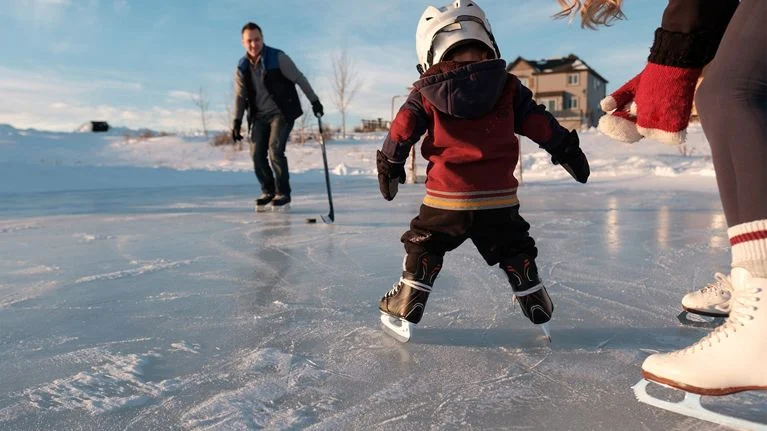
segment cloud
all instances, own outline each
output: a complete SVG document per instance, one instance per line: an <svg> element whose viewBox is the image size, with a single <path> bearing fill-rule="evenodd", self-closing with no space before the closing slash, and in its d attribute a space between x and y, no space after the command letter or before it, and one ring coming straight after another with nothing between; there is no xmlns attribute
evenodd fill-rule
<svg viewBox="0 0 767 431"><path fill-rule="evenodd" d="M142 84L137 82L112 79L82 80L66 79L54 74L35 72L22 71L0 66L0 93L9 95L21 93L32 97L47 98L61 96L81 95L91 93L110 90L139 92L143 90Z"/></svg>
<svg viewBox="0 0 767 431"><path fill-rule="evenodd" d="M111 105L88 102L95 96L103 96L110 93L123 94L127 91L139 93L144 92L142 84L133 81L111 80L79 80L63 78L56 74L20 71L0 66L0 92L3 96L3 102L0 106L0 123L7 123L20 128L34 128L50 130L71 131L87 121L96 120L105 120L116 126L124 126L136 128L146 127L161 130L179 131L199 128L200 121L199 112L190 104L189 108L168 109L161 106L153 106L146 108L129 105ZM222 113L210 112L210 120L214 119Z"/></svg>
<svg viewBox="0 0 767 431"><path fill-rule="evenodd" d="M49 45L49 50L53 53L58 54L79 51L80 49L75 47L74 45L67 41L58 41Z"/></svg>
<svg viewBox="0 0 767 431"><path fill-rule="evenodd" d="M40 26L53 23L58 22L67 11L73 4L71 0L5 0L7 9L13 17L33 23L36 26Z"/></svg>
<svg viewBox="0 0 767 431"><path fill-rule="evenodd" d="M407 93L407 87L419 77L415 67L415 53L394 45L380 45L376 46L355 44L355 49L347 48L347 54L351 61L360 86L349 107L347 114L347 126L350 130L359 118L380 118L389 119L391 114L391 101L393 96ZM340 53L340 49L323 49L309 53L307 59L313 66L314 75L320 77L310 82L323 102L327 114L340 120L339 112L334 103L335 96L331 81L333 75L332 68L332 58ZM399 104L395 104L395 112L403 100L399 98ZM386 58L386 62L379 61Z"/></svg>
<svg viewBox="0 0 767 431"><path fill-rule="evenodd" d="M200 116L199 111L192 109L168 109L158 106L147 109L142 109L104 105L89 106L80 104L71 105L63 103L56 103L47 106L36 104L27 105L24 110L8 110L4 107L0 107L0 123L7 123L19 128L34 128L43 130L66 131L74 130L87 121L107 121L113 126L122 126L132 128L147 128L163 131L188 131L200 128ZM209 116L209 122L221 113L211 112Z"/></svg>
<svg viewBox="0 0 767 431"><path fill-rule="evenodd" d="M116 12L123 12L129 10L129 5L127 0L114 0L113 7Z"/></svg>
<svg viewBox="0 0 767 431"><path fill-rule="evenodd" d="M178 90L173 90L168 93L169 100L174 101L186 101L188 102L195 99L197 96L196 94L188 91Z"/></svg>
<svg viewBox="0 0 767 431"><path fill-rule="evenodd" d="M493 29L494 33L504 32L513 34L520 29L524 28L526 29L539 27L540 25L551 23L553 15L560 11L555 2L551 1L542 6L542 0L528 0L522 3L516 2L505 2L489 7L484 6Z"/></svg>

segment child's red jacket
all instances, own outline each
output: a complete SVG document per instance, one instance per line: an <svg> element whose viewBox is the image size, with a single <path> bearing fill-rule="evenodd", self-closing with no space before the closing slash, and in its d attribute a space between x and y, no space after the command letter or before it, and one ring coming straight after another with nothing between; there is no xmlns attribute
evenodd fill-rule
<svg viewBox="0 0 767 431"><path fill-rule="evenodd" d="M423 157L428 160L425 205L448 210L471 210L500 208L518 205L517 192L518 182L513 173L519 158L519 143L515 133L528 137L550 152L560 144L567 132L545 108L533 101L531 91L522 85L517 77L506 72L504 60L489 60L478 62L441 62L432 67L414 84L414 88L396 116L382 149L385 156L394 163L404 163L412 146L428 131L421 148Z"/></svg>

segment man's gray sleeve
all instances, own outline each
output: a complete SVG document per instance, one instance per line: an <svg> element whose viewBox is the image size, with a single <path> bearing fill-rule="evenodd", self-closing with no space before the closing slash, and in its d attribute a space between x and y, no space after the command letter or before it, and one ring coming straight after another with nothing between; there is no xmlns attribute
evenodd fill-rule
<svg viewBox="0 0 767 431"><path fill-rule="evenodd" d="M278 55L278 60L281 73L289 80L299 85L305 95L310 102L314 102L319 100L317 95L314 92L307 79L300 71L289 56L283 52Z"/></svg>
<svg viewBox="0 0 767 431"><path fill-rule="evenodd" d="M246 89L243 81L243 77L238 68L237 70L236 68L234 76L234 120L242 120L245 110L247 106L246 99Z"/></svg>

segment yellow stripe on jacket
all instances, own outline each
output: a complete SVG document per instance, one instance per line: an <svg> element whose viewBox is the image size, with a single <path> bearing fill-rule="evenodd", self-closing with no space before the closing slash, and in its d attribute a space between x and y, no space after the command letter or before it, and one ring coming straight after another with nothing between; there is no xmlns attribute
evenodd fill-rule
<svg viewBox="0 0 767 431"><path fill-rule="evenodd" d="M455 193L457 192L440 192L427 189L427 194L422 201L424 205L435 208L451 210L477 210L492 209L508 207L519 205L519 201L516 193L516 189L509 189L496 191Z"/></svg>

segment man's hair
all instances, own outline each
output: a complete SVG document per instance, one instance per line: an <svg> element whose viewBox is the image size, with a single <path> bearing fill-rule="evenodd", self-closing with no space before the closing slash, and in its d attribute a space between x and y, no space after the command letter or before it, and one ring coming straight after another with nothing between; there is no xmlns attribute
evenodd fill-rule
<svg viewBox="0 0 767 431"><path fill-rule="evenodd" d="M247 30L258 30L261 35L263 35L263 32L260 26L255 23L252 22L248 22L243 26L241 32L241 36Z"/></svg>
<svg viewBox="0 0 767 431"><path fill-rule="evenodd" d="M626 18L621 9L622 0L557 0L563 10L553 16L556 18L572 17L580 12L581 18L581 27L586 28L595 29L597 25L609 26L612 21Z"/></svg>

